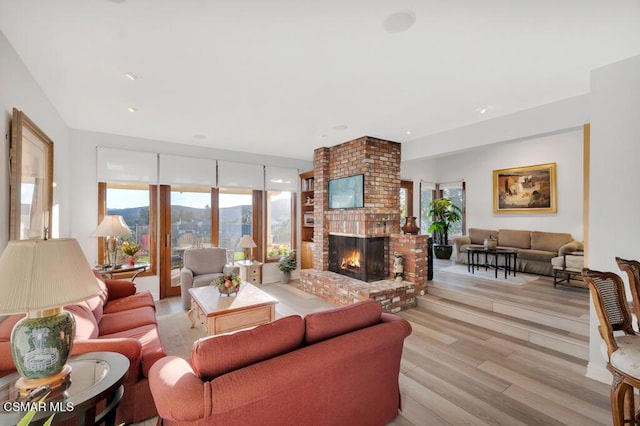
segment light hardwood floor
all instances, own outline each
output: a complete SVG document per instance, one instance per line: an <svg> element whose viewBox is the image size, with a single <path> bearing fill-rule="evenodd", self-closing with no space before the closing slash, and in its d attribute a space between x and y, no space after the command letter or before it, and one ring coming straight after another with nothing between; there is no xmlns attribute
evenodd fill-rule
<svg viewBox="0 0 640 426"><path fill-rule="evenodd" d="M586 361L436 312L429 310L429 296L420 300L420 306L400 313L413 326L413 334L406 339L402 360L400 380L403 410L391 424L396 426L419 425L592 425L611 424L609 397L610 385L585 378ZM438 272L448 262L436 262L436 272L432 286L442 289L466 289L467 294L479 295L488 294L495 298L534 305L542 312L558 311L579 318L588 318L588 294L585 289L563 288L554 289L551 278L543 278L525 286L502 286L482 280ZM268 284L261 287L281 300L277 308L279 316L294 314L304 315L310 312L331 308L330 304L317 297L305 293L290 285ZM179 300L174 298L157 302L159 316L181 311Z"/></svg>

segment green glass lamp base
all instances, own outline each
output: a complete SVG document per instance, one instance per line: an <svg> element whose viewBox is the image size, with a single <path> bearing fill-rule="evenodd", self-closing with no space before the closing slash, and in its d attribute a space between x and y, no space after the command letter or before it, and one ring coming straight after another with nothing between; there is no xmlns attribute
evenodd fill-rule
<svg viewBox="0 0 640 426"><path fill-rule="evenodd" d="M11 334L11 349L14 363L21 377L28 380L40 379L59 374L63 369L71 352L75 330L75 321L73 316L60 308L30 314L16 323Z"/></svg>

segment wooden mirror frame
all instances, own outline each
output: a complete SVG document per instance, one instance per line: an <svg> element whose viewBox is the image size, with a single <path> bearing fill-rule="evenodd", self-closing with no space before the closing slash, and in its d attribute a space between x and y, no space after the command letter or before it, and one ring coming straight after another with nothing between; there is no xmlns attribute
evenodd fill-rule
<svg viewBox="0 0 640 426"><path fill-rule="evenodd" d="M10 231L9 236L11 240L37 239L48 238L51 234L53 198L53 142L42 130L21 111L13 107L11 127L10 172ZM28 193L32 194L30 200L23 199ZM25 201L29 202L23 207Z"/></svg>

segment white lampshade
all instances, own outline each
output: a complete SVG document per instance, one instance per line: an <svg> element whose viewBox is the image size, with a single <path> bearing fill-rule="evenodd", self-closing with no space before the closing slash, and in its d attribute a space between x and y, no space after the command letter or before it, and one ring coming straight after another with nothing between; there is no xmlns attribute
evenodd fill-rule
<svg viewBox="0 0 640 426"><path fill-rule="evenodd" d="M91 236L102 237L117 237L129 235L131 234L131 229L129 228L121 215L106 215Z"/></svg>
<svg viewBox="0 0 640 426"><path fill-rule="evenodd" d="M238 248L248 249L257 247L256 243L253 240L250 235L246 234L241 238L241 239L238 244Z"/></svg>
<svg viewBox="0 0 640 426"><path fill-rule="evenodd" d="M85 256L75 239L50 239L48 240L14 240L9 242L0 258L0 314L11 314L38 311L57 307L82 301L98 294L101 290Z"/></svg>

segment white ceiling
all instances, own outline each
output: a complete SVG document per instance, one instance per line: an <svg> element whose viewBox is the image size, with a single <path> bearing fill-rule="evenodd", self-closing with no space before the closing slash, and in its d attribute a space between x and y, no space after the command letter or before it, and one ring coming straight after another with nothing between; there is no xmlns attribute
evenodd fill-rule
<svg viewBox="0 0 640 426"><path fill-rule="evenodd" d="M405 142L464 125L589 92L590 70L640 53L640 0L294 0L1 0L0 5L0 28L70 128L311 160L313 148L330 146L364 135ZM416 23L406 32L388 33L382 25L387 17L397 11L413 11ZM137 73L138 81L126 79L125 72ZM489 108L483 115L477 109Z"/></svg>

